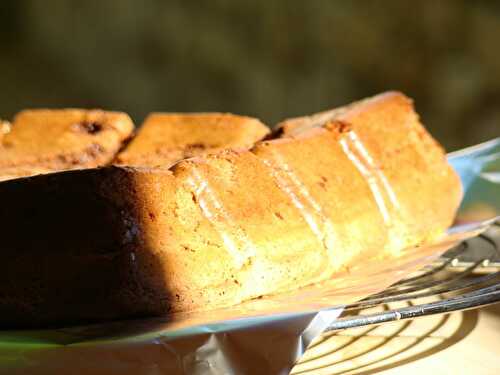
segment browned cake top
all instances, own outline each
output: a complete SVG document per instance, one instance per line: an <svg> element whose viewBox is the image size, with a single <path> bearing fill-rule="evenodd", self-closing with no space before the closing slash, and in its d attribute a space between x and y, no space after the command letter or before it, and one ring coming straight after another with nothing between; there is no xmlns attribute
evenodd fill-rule
<svg viewBox="0 0 500 375"><path fill-rule="evenodd" d="M126 165L139 166L168 166L184 158L199 155L210 153L226 148L248 148L268 134L268 128L257 119L230 114L216 113L183 114L179 113L153 113L147 117L137 135L124 151L118 155L117 163Z"/></svg>
<svg viewBox="0 0 500 375"><path fill-rule="evenodd" d="M120 148L122 143L133 132L133 123L126 113L74 109L54 110L40 109L42 110L25 110L16 115L10 130L0 137L0 178L4 179L9 176L17 176L34 174L57 170L94 167L108 163ZM1 129L7 129L7 125L3 125Z"/></svg>

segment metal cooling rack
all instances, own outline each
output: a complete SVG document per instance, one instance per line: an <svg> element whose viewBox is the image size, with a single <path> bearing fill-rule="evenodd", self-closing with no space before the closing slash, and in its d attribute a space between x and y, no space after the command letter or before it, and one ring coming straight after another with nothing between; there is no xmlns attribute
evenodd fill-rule
<svg viewBox="0 0 500 375"><path fill-rule="evenodd" d="M334 331L401 320L476 308L492 304L500 301L500 221L497 221L481 235L466 241L448 251L433 265L421 271L421 273L396 283L382 292L350 305L345 308L343 317L334 322L326 331ZM396 303L406 303L407 307L388 309L387 305ZM373 313L363 313L363 310L382 307L385 311ZM437 301L427 302L430 298Z"/></svg>

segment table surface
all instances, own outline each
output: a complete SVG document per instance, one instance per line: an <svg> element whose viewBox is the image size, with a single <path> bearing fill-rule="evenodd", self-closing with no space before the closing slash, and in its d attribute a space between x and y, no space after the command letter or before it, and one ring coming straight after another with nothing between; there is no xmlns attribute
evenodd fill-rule
<svg viewBox="0 0 500 375"><path fill-rule="evenodd" d="M430 374L500 374L500 303L486 308L443 315L429 316L414 320L399 321L378 326L356 328L335 333L331 332L325 334L311 344L299 363L293 368L292 375L371 374L421 374L426 370ZM403 305L391 305L391 307L402 307Z"/></svg>

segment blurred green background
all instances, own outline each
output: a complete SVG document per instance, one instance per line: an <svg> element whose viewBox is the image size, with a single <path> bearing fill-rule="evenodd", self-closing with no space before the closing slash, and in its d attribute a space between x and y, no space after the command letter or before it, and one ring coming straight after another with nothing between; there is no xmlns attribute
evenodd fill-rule
<svg viewBox="0 0 500 375"><path fill-rule="evenodd" d="M129 0L79 1L57 0L44 1L0 0L0 117L9 118L20 109L28 107L96 107L128 111L138 124L149 111L225 111L255 116L272 125L282 118L316 112L391 89L401 90L413 98L426 126L450 151L500 135L500 1L397 1L301 1L285 0L137 1Z"/></svg>

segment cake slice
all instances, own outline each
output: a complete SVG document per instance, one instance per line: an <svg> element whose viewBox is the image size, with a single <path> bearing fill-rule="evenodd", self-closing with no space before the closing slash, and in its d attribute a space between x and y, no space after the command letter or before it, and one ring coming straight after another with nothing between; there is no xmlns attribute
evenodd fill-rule
<svg viewBox="0 0 500 375"><path fill-rule="evenodd" d="M118 155L116 163L129 166L168 167L178 161L185 158L213 153L225 149L248 149L256 142L266 136L269 132L268 128L257 119L230 114L216 113L182 114L178 113L154 113L149 115L142 125L138 133L125 150Z"/></svg>
<svg viewBox="0 0 500 375"><path fill-rule="evenodd" d="M77 109L51 110L25 110L15 116L10 131L0 136L0 179L6 179L63 170L95 167L107 164L113 159L125 140L130 136L133 130L133 123L127 114L118 112L108 112L97 110L81 110Z"/></svg>
<svg viewBox="0 0 500 375"><path fill-rule="evenodd" d="M59 173L0 183L0 226L2 230L2 261L0 265L0 324L7 327L53 325L162 314L232 305L255 297L290 290L332 277L338 270L350 267L358 257L378 257L385 261L397 256L404 247L426 243L441 235L452 222L461 198L460 180L447 162L444 152L423 129L409 99L393 92L352 106L342 121L330 120L316 126L305 126L292 134L286 132L279 138L259 142L249 150L227 150L205 156L182 160L169 169L122 167L117 166Z"/></svg>

